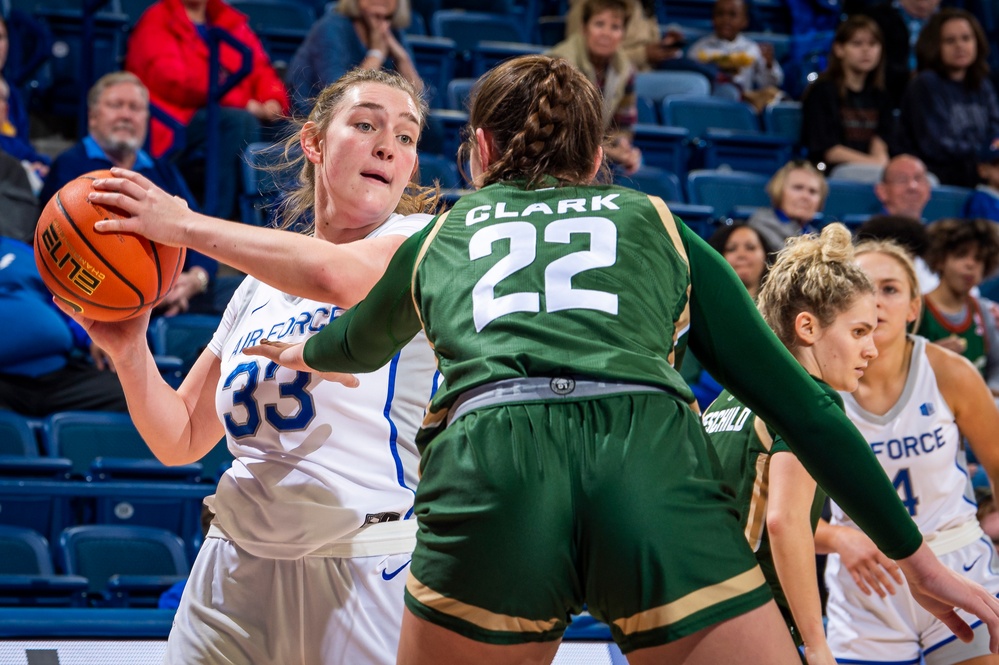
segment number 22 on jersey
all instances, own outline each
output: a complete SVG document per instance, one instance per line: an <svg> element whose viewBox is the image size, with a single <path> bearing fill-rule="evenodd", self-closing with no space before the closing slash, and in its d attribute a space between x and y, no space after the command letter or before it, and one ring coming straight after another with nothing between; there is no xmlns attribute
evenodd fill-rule
<svg viewBox="0 0 999 665"><path fill-rule="evenodd" d="M569 244L573 234L587 234L590 240L590 249L570 253L554 260L545 267L544 276L545 307L547 312L575 309L588 309L618 315L618 295L598 290L572 288L572 278L585 271L612 266L616 262L617 228L611 220L601 217L580 217L553 221L544 228L543 243ZM501 282L533 264L537 260L538 230L534 225L522 221L496 224L478 230L469 240L469 258L473 261L493 255L493 244L500 240L509 240L509 252L486 271L473 288L473 316L476 332L480 332L491 322L503 316L518 312L536 313L540 311L540 293L527 291L496 295L496 288Z"/></svg>

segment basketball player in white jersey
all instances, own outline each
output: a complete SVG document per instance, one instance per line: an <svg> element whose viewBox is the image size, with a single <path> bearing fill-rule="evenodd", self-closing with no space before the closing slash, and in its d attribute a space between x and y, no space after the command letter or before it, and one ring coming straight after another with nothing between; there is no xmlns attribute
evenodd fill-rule
<svg viewBox="0 0 999 665"><path fill-rule="evenodd" d="M931 548L945 565L979 583L994 594L999 592L999 569L994 548L979 526L960 437L966 436L994 483L999 476L999 412L981 375L967 359L906 332L906 325L919 319L920 297L912 261L897 244L874 241L857 246L857 261L876 285L879 321L874 336L880 354L869 365L856 393L843 394L847 413L869 443ZM828 590L828 642L839 663L921 663L938 665L999 663L999 656L990 655L986 626L977 625L972 643L957 641L944 624L918 606L900 579L894 564L884 558L834 503L831 524L821 524L816 535L817 550L830 552L825 577Z"/></svg>
<svg viewBox="0 0 999 665"><path fill-rule="evenodd" d="M224 435L235 460L209 503L215 517L187 584L167 645L167 663L394 664L408 568L417 526L412 514L418 458L414 437L435 384L436 365L426 339L414 339L383 369L356 377L291 371L241 352L264 338L303 341L368 292L404 239L424 227L431 217L416 213L434 202L431 192L405 193L417 166L416 146L426 108L402 77L379 71L352 71L322 92L299 136L304 155L300 189L293 192L284 217L290 222L314 213L315 237L228 223L194 214L140 176L121 170L93 200L113 200L133 215L127 229L170 244L194 246L250 274L234 296L211 343L176 393L160 379L144 338L149 316L112 325L80 320L116 363L135 423L157 457L169 465L197 461Z"/></svg>

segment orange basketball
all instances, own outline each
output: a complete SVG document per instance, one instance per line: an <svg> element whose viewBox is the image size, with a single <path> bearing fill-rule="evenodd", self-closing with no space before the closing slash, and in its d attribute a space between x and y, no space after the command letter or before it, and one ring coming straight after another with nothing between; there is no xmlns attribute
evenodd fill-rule
<svg viewBox="0 0 999 665"><path fill-rule="evenodd" d="M36 228L34 242L36 263L46 285L53 294L85 317L102 321L115 321L131 318L154 306L164 298L183 268L186 249L160 245L137 235L125 233L97 233L93 227L97 221L127 217L123 211L94 204L86 199L96 178L113 177L109 170L88 172L68 183L57 192L44 208Z"/></svg>

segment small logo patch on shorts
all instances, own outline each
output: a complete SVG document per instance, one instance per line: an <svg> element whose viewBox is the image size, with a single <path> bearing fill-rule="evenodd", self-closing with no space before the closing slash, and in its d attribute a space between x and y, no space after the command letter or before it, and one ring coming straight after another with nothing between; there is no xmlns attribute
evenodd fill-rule
<svg viewBox="0 0 999 665"><path fill-rule="evenodd" d="M556 377L551 379L550 388L556 395L567 395L573 392L575 388L575 382L572 378L562 377Z"/></svg>

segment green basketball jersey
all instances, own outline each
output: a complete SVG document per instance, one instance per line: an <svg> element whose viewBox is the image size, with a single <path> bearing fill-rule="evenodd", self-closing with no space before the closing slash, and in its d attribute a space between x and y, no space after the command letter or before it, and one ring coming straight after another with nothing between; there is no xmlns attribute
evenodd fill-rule
<svg viewBox="0 0 999 665"><path fill-rule="evenodd" d="M793 620L787 600L779 581L773 559L766 522L766 515L770 484L769 472L772 455L779 453L792 454L786 442L728 391L724 390L704 412L702 421L720 461L722 481L734 492L744 533L770 586L776 602L796 642L801 645L801 639ZM820 517L825 495L818 489L809 510L813 532ZM825 383L817 382L831 394L835 394Z"/></svg>
<svg viewBox="0 0 999 665"><path fill-rule="evenodd" d="M980 303L975 297L968 297L965 320L958 324L952 324L932 303L929 298L924 298L924 307L917 332L932 342L955 335L966 340L966 347L962 354L972 362L984 376L986 371L988 344Z"/></svg>
<svg viewBox="0 0 999 665"><path fill-rule="evenodd" d="M615 186L549 188L529 191L508 184L494 184L464 198L429 232L414 274L414 297L428 337L433 341L447 383L435 395L431 411L440 411L462 393L478 385L518 377L573 376L660 386L690 402L693 396L673 365L675 341L688 325L689 267L677 225L665 205L640 193Z"/></svg>

